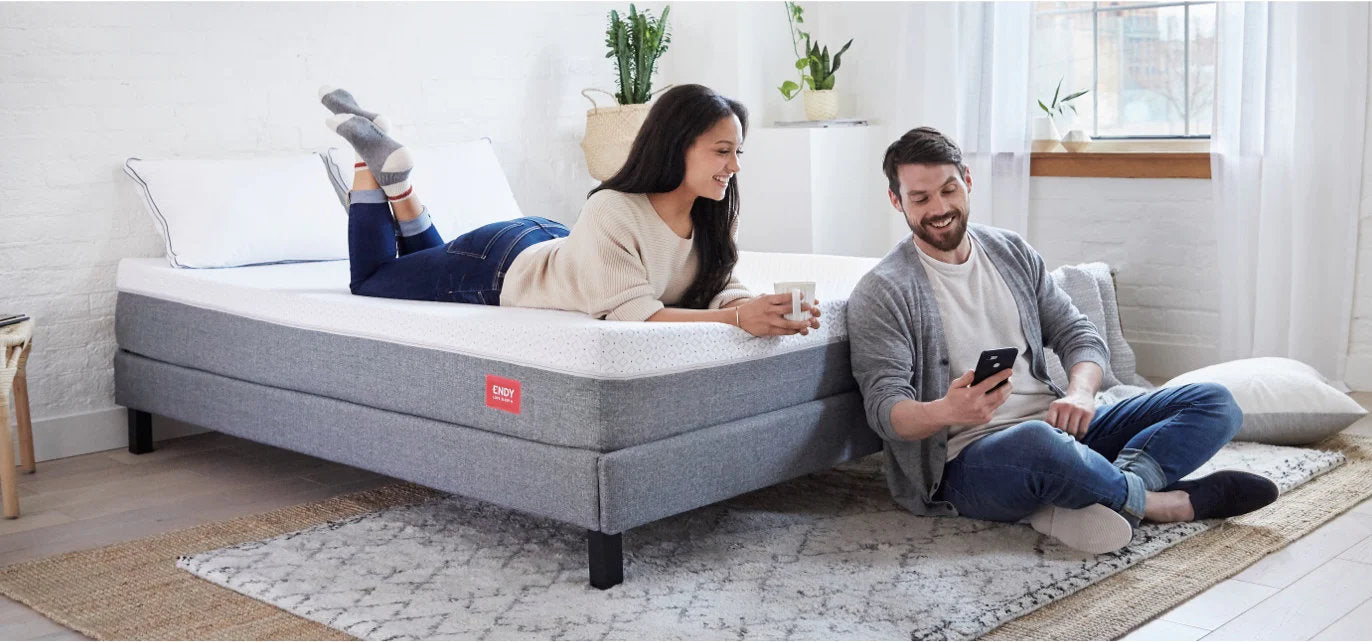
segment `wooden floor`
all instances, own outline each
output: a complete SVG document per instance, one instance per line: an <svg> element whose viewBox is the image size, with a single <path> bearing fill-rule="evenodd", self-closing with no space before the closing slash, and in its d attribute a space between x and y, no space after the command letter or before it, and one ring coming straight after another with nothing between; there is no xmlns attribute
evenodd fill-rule
<svg viewBox="0 0 1372 642"><path fill-rule="evenodd" d="M214 522L382 485L390 479L365 471L215 433L209 433L158 443L156 452L139 456L116 450L39 463L36 475L20 475L21 519L0 521L0 566L130 540L208 522ZM1132 633L1130 640L1261 639L1372 639L1372 521L1372 499ZM87 639L16 603L0 596L0 640L19 639ZM1348 430L1372 436L1371 416ZM1372 393L1353 395L1364 407L1372 407Z"/></svg>

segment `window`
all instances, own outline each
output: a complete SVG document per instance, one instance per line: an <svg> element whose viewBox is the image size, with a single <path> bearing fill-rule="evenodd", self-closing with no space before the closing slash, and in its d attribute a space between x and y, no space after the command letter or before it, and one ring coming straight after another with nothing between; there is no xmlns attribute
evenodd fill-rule
<svg viewBox="0 0 1372 642"><path fill-rule="evenodd" d="M1096 139L1171 138L1209 138L1212 126L1216 53L1216 7L1214 2L1035 2L1034 60L1031 93L1048 104L1060 79L1064 96L1085 88L1091 92L1073 102L1078 112L1058 119L1059 130L1082 129Z"/></svg>

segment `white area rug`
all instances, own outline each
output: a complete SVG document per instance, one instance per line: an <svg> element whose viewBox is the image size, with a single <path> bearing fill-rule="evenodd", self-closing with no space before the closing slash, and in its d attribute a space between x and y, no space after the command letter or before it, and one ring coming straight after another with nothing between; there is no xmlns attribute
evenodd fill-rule
<svg viewBox="0 0 1372 642"><path fill-rule="evenodd" d="M905 513L891 502L875 458L827 471L634 529L625 535L626 582L606 592L587 586L584 530L458 497L389 509L277 537L181 558L178 565L202 578L363 639L836 639L969 639L1123 569L1211 526L1203 523L1143 526L1126 549L1097 557L1077 553L1025 527L956 518L922 518ZM1200 474L1219 468L1238 468L1268 475L1285 491L1343 463L1342 454L1236 442L1224 448Z"/></svg>

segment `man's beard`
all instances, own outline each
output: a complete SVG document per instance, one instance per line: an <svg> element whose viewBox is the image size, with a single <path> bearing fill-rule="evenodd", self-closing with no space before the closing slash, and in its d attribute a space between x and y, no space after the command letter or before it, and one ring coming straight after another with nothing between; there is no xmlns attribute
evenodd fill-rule
<svg viewBox="0 0 1372 642"><path fill-rule="evenodd" d="M915 235L926 243L938 250L946 252L955 250L960 246L966 234L968 217L963 212L953 209L943 215L930 219L924 224L911 223L907 216L907 223ZM953 216L956 220L944 228L933 228L928 224L942 221L947 216Z"/></svg>

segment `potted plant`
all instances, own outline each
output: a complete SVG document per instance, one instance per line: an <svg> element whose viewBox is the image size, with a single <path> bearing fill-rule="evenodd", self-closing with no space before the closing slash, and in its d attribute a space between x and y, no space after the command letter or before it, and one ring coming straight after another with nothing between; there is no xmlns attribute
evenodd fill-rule
<svg viewBox="0 0 1372 642"><path fill-rule="evenodd" d="M1033 121L1032 151L1039 152L1056 151L1062 139L1055 124L1055 118L1065 116L1068 109L1075 115L1078 109L1071 102L1086 94L1089 90L1083 90L1061 97L1062 77L1058 84L1052 99L1046 105L1042 99L1036 102L1045 115L1037 118ZM1075 131L1071 143L1090 142L1083 132Z"/></svg>
<svg viewBox="0 0 1372 642"><path fill-rule="evenodd" d="M618 92L614 93L594 88L583 89L582 93L593 105L587 113L586 133L582 145L590 175L602 182L613 175L623 166L633 142L651 107L647 104L656 92L652 90L652 77L658 59L667 51L671 38L668 26L669 5L664 7L660 18L654 18L648 10L639 12L632 3L624 20L616 10L610 11L605 43L608 49L606 57L614 59ZM616 106L601 108L587 92L599 92L613 98Z"/></svg>
<svg viewBox="0 0 1372 642"><path fill-rule="evenodd" d="M809 33L801 31L799 25L803 24L803 9L796 2L785 2L793 44L793 50L796 56L795 67L800 76L801 84L787 80L779 88L786 100L790 100L800 93L803 85L805 111L807 120L832 120L838 115L838 96L834 89L835 75L840 66L840 57L852 45L852 38L831 58L827 46L822 47L818 42L812 42ZM801 48L801 39L804 43L803 55Z"/></svg>

